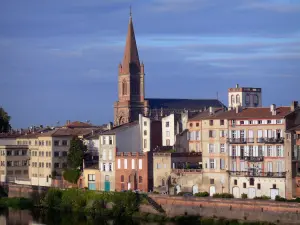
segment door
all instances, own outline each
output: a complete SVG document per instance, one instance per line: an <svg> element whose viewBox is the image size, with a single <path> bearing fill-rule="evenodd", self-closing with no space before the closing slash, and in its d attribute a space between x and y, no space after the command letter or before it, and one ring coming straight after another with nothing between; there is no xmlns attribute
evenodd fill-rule
<svg viewBox="0 0 300 225"><path fill-rule="evenodd" d="M248 188L248 198L250 199L254 199L252 198L256 197L256 189L252 187L250 188Z"/></svg>
<svg viewBox="0 0 300 225"><path fill-rule="evenodd" d="M95 183L88 183L88 189L91 190L96 190L96 186Z"/></svg>
<svg viewBox="0 0 300 225"><path fill-rule="evenodd" d="M105 191L110 191L110 182L109 181L105 181Z"/></svg>
<svg viewBox="0 0 300 225"><path fill-rule="evenodd" d="M177 185L176 188L176 194L180 193L181 192L181 188L180 185Z"/></svg>
<svg viewBox="0 0 300 225"><path fill-rule="evenodd" d="M193 195L197 193L198 193L198 185L194 185L192 189L193 191Z"/></svg>
<svg viewBox="0 0 300 225"><path fill-rule="evenodd" d="M279 196L279 189L270 189L270 196L272 200L275 200L275 198L278 194Z"/></svg>
<svg viewBox="0 0 300 225"><path fill-rule="evenodd" d="M213 196L214 195L216 191L215 190L215 186L210 186L210 196Z"/></svg>
<svg viewBox="0 0 300 225"><path fill-rule="evenodd" d="M240 198L241 197L240 194L239 187L233 187L232 192L234 196L234 198Z"/></svg>

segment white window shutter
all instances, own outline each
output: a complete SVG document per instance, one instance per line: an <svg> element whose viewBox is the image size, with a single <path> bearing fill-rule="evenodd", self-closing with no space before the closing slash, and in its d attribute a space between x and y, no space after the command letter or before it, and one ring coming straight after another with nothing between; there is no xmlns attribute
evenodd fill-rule
<svg viewBox="0 0 300 225"><path fill-rule="evenodd" d="M273 151L272 152L272 156L275 157L277 157L276 148L275 144L273 147L272 145L272 149Z"/></svg>
<svg viewBox="0 0 300 225"><path fill-rule="evenodd" d="M104 163L100 162L100 171L103 171L103 164Z"/></svg>
<svg viewBox="0 0 300 225"><path fill-rule="evenodd" d="M221 144L217 143L215 145L215 151L216 153L220 153L220 145Z"/></svg>
<svg viewBox="0 0 300 225"><path fill-rule="evenodd" d="M207 150L208 154L210 151L209 147L210 145L209 143L207 146Z"/></svg>
<svg viewBox="0 0 300 225"><path fill-rule="evenodd" d="M217 161L218 160L214 159L214 169L215 169L219 168L217 166Z"/></svg>
<svg viewBox="0 0 300 225"><path fill-rule="evenodd" d="M240 138L240 130L236 130L236 137L239 138Z"/></svg>
<svg viewBox="0 0 300 225"><path fill-rule="evenodd" d="M262 146L262 156L266 156L265 153L265 146Z"/></svg>
<svg viewBox="0 0 300 225"><path fill-rule="evenodd" d="M229 156L232 156L232 146L230 144L229 150L230 148Z"/></svg>
<svg viewBox="0 0 300 225"><path fill-rule="evenodd" d="M227 150L227 145L228 144L224 143L224 151L226 154Z"/></svg>
<svg viewBox="0 0 300 225"><path fill-rule="evenodd" d="M236 156L240 156L240 146L236 146Z"/></svg>
<svg viewBox="0 0 300 225"><path fill-rule="evenodd" d="M115 163L111 162L111 170L114 171L114 164Z"/></svg>
<svg viewBox="0 0 300 225"><path fill-rule="evenodd" d="M230 129L229 134L229 138L232 138L232 131Z"/></svg>
<svg viewBox="0 0 300 225"><path fill-rule="evenodd" d="M206 160L207 165L207 169L211 168L210 167L209 159Z"/></svg>
<svg viewBox="0 0 300 225"><path fill-rule="evenodd" d="M249 156L249 146L245 146L245 156Z"/></svg>
<svg viewBox="0 0 300 225"><path fill-rule="evenodd" d="M266 130L264 130L264 137L266 138L268 135L268 131Z"/></svg>

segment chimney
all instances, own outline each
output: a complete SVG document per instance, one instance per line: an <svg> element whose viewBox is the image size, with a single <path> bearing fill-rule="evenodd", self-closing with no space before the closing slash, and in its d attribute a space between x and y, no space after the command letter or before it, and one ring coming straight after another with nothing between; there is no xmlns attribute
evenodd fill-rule
<svg viewBox="0 0 300 225"><path fill-rule="evenodd" d="M273 114L271 115L276 115L276 105L275 104L271 104L270 107L270 112Z"/></svg>
<svg viewBox="0 0 300 225"><path fill-rule="evenodd" d="M209 113L210 115L214 114L214 110L213 107L210 106L209 109Z"/></svg>
<svg viewBox="0 0 300 225"><path fill-rule="evenodd" d="M239 84L236 84L236 88L239 88Z"/></svg>
<svg viewBox="0 0 300 225"><path fill-rule="evenodd" d="M299 105L298 106L298 101L292 101L291 107L291 111L295 111L296 107L297 109Z"/></svg>
<svg viewBox="0 0 300 225"><path fill-rule="evenodd" d="M107 125L107 129L110 130L112 129L112 123L110 121Z"/></svg>

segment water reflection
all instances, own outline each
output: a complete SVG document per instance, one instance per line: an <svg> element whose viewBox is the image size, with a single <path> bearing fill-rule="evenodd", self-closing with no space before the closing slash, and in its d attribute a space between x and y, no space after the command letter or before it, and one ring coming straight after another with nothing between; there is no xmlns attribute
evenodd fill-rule
<svg viewBox="0 0 300 225"><path fill-rule="evenodd" d="M6 210L0 211L0 224L3 225L120 225L118 224L127 225L175 225L172 223L150 223L142 222L134 220L127 218L119 218L114 220L110 220L106 218L100 217L92 218L79 213L75 213L71 214L58 212L59 211L45 210L36 210L32 211L22 210L14 210L8 209L10 210Z"/></svg>

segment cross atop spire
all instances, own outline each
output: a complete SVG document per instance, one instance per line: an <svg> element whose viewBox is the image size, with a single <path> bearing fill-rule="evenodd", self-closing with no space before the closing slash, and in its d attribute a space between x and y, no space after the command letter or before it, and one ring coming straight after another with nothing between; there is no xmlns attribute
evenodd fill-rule
<svg viewBox="0 0 300 225"><path fill-rule="evenodd" d="M124 74L135 74L140 72L140 63L139 59L137 46L135 36L132 19L132 15L131 6L130 7L130 16L129 20L128 31L126 41L125 50L122 64L122 68L121 73Z"/></svg>

